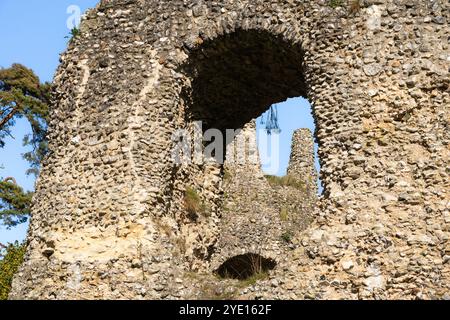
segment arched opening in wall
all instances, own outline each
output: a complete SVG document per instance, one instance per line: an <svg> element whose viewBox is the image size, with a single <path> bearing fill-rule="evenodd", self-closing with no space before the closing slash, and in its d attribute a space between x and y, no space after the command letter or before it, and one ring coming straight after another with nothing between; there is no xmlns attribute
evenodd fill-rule
<svg viewBox="0 0 450 320"><path fill-rule="evenodd" d="M245 280L255 276L260 276L266 274L271 270L273 270L276 266L276 262L273 260L254 253L248 253L241 255L235 256L227 260L216 270L216 274L221 278L230 279Z"/></svg>
<svg viewBox="0 0 450 320"><path fill-rule="evenodd" d="M277 171L269 174L280 175L285 175L291 146L292 127L298 115L298 129L302 126L301 121L307 119L309 122L308 126L314 133L314 122L310 112L310 106L307 102L307 85L304 77L303 66L304 54L300 45L287 41L280 35L275 35L263 30L237 30L232 33L220 36L213 40L204 41L199 47L190 52L188 61L183 67L183 72L191 81L184 89L182 95L187 111L186 115L188 122L196 122L201 121L203 131L210 129L218 129L226 138L226 130L243 128L250 121L259 117L269 109L272 105L286 101L292 105L300 100L289 99L304 97L298 108L299 112L292 114L282 112L290 122L281 138L283 142L280 157L281 163ZM230 141L225 140L224 150Z"/></svg>
<svg viewBox="0 0 450 320"><path fill-rule="evenodd" d="M303 53L300 46L289 44L278 36L274 36L267 32L254 30L248 31L239 30L234 32L203 43L200 48L191 53L189 61L184 67L184 72L192 79L191 86L186 89L183 96L188 107L188 118L192 121L202 121L204 131L211 128L222 130L241 128L264 112L272 105L292 97L306 97L306 86L302 70Z"/></svg>

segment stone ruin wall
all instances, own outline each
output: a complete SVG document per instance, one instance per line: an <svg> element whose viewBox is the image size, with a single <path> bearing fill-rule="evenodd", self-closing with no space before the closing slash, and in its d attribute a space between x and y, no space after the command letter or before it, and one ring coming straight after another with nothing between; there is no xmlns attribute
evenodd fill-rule
<svg viewBox="0 0 450 320"><path fill-rule="evenodd" d="M210 256L214 249L220 221L224 174L222 166L213 163L176 166L171 162L172 133L181 128L190 128L195 120L204 119L208 127L242 127L272 104L296 96L306 96L313 106L324 193L311 225L294 239L289 264L277 266L270 278L250 290L251 298L327 299L336 298L383 299L448 298L450 289L448 141L449 97L449 1L361 0L358 6L346 1L342 7L331 8L327 0L249 1L188 1L104 0L83 19L81 36L71 41L55 77L54 102L49 131L50 153L44 162L35 197L25 262L14 280L11 298L46 299L166 299L187 297L192 283L183 277L188 272L212 272ZM211 207L209 216L193 222L187 220L183 200L187 187L194 187ZM204 237L205 230L211 230L215 237Z"/></svg>
<svg viewBox="0 0 450 320"><path fill-rule="evenodd" d="M244 127L232 144L228 146L227 159L224 166L225 174L223 187L224 193L224 198L221 209L221 218L218 226L219 234L211 261L211 269L216 270L227 260L235 256L247 254L257 254L278 264L283 262L290 261L291 239L306 228L312 220L317 200L317 188L307 183L316 177L308 176L292 175L301 186L295 187L271 184L266 177L262 170L260 157L258 153L256 125L254 120ZM307 160L300 161L305 166L314 167L314 147L312 135L306 136L301 134L304 130L295 131L292 143L292 149L307 156ZM297 158L291 157L290 162L291 173L298 162ZM299 134L303 139L299 140ZM242 141L238 139L244 137Z"/></svg>
<svg viewBox="0 0 450 320"><path fill-rule="evenodd" d="M287 172L288 175L296 178L301 181L305 181L308 185L308 187L313 193L318 193L318 175L315 160L315 150L313 134L310 129L300 129L294 132L290 160Z"/></svg>

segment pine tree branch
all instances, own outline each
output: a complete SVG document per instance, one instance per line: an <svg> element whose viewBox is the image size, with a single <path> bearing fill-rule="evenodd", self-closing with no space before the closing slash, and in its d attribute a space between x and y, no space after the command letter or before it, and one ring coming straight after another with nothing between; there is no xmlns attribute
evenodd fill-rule
<svg viewBox="0 0 450 320"><path fill-rule="evenodd" d="M15 116L19 110L19 107L17 107L12 110L5 118L0 121L0 130Z"/></svg>

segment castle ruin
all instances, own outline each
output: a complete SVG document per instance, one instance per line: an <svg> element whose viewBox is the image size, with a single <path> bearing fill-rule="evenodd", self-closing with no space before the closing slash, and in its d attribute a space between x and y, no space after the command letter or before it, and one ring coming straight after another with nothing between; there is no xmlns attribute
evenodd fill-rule
<svg viewBox="0 0 450 320"><path fill-rule="evenodd" d="M345 0L334 6L327 0L247 0L201 1L103 0L83 18L80 36L73 38L56 74L49 134L49 154L43 164L33 205L26 258L14 280L10 299L182 299L196 297L204 288L196 275L211 275L236 264L228 259L241 255L259 255L269 275L250 287L232 293L236 298L265 299L419 299L448 298L450 294L449 131L449 2L444 0ZM295 203L309 198L298 189L283 186L269 192L278 203L262 199L266 193L243 188L247 203L238 201L240 181L226 181L226 166L214 162L177 165L172 162L173 134L178 129L193 130L194 123L201 120L205 129L235 129L243 127L273 104L300 95L311 102L317 128L314 136L318 144L324 195L314 204ZM195 190L205 210L193 219L186 209L186 190ZM254 188L268 190L267 180L255 171L241 173ZM304 175L309 169L295 165L289 172ZM312 209L310 222L302 226L304 210ZM273 228L264 240L260 235L270 223ZM284 209L283 196L292 199L292 206ZM299 212L301 220L291 220L289 212ZM226 187L232 188L232 198L225 198Z"/></svg>

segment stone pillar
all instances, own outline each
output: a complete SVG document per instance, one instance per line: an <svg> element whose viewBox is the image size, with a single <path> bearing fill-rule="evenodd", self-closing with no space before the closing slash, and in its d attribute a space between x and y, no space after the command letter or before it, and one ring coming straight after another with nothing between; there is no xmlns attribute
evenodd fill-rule
<svg viewBox="0 0 450 320"><path fill-rule="evenodd" d="M256 121L254 120L245 125L240 131L233 142L227 146L226 155L225 167L227 170L238 171L243 171L250 172L259 177L264 175L262 171L256 136Z"/></svg>
<svg viewBox="0 0 450 320"><path fill-rule="evenodd" d="M292 147L290 160L287 174L293 177L300 181L304 181L310 190L316 193L318 192L317 184L318 176L315 164L314 138L312 132L308 129L300 129L295 131L292 140Z"/></svg>

